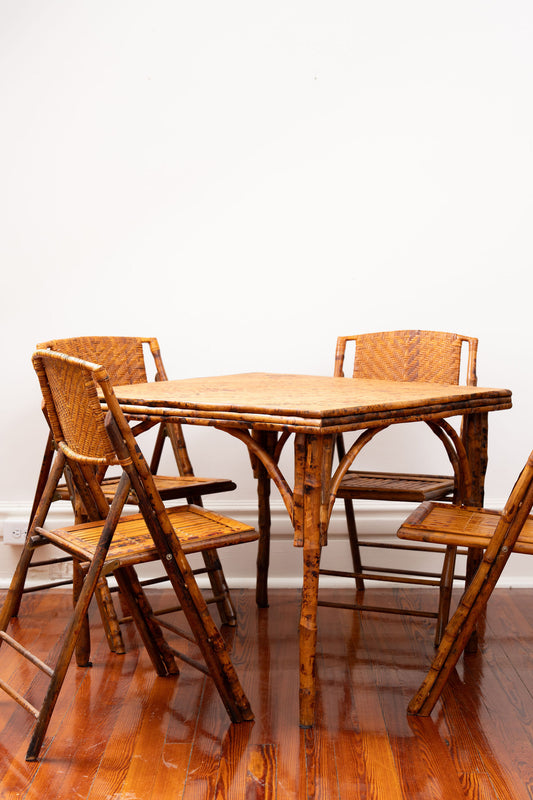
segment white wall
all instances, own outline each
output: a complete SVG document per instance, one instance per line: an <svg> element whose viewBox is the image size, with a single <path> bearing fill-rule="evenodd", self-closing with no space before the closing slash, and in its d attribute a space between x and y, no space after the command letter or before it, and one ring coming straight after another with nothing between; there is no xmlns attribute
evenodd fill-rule
<svg viewBox="0 0 533 800"><path fill-rule="evenodd" d="M448 329L480 337L479 384L513 388L514 410L492 415L487 503L500 504L531 447L529 338L533 141L533 6L524 0L429 0L328 0L215 1L5 0L0 7L0 255L2 267L3 390L0 396L0 511L2 519L28 511L45 435L30 357L36 341L88 333L158 335L171 377L260 370L330 373L337 334L402 327ZM252 515L255 495L243 446L218 432L193 430L189 436L197 473L230 474L240 487L224 508ZM380 445L366 459L401 458L406 434L395 430L390 446ZM0 548L0 571L9 572L11 547ZM418 437L408 456L414 462L426 446ZM279 534L288 532L280 510Z"/></svg>

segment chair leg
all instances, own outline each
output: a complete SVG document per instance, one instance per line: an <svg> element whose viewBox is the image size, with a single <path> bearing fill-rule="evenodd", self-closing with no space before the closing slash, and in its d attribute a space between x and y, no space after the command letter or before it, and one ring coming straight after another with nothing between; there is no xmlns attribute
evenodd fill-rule
<svg viewBox="0 0 533 800"><path fill-rule="evenodd" d="M202 553L203 558L211 585L214 596L217 598L216 602L222 624L233 626L237 624L236 614L231 599L229 590L218 554L216 550L207 550Z"/></svg>
<svg viewBox="0 0 533 800"><path fill-rule="evenodd" d="M496 560L488 561L485 555L473 579L465 591L455 612L445 630L442 640L426 677L418 691L408 706L408 713L426 716L430 714L440 696L452 671L468 643L480 616L483 612L512 549L510 546L504 556L500 555Z"/></svg>
<svg viewBox="0 0 533 800"><path fill-rule="evenodd" d="M50 682L40 711L33 708L20 697L18 701L34 714L37 720L26 756L27 761L36 761L45 735L79 637L85 627L89 605L99 579L102 565L100 559L98 563L93 562L85 579L79 588L73 615L63 637L62 644L54 669L48 667L22 648L21 653L50 676ZM153 614L132 568L117 570L117 580L128 601L142 638L158 674L162 676L179 672L174 658L162 635L161 631L154 619ZM9 622L10 617L10 605L17 600L18 592L13 590L3 616ZM18 584L14 589L19 589Z"/></svg>
<svg viewBox="0 0 533 800"><path fill-rule="evenodd" d="M209 673L218 691L232 722L252 721L254 717L248 700L245 695L230 658L227 646L211 617L204 599L198 587L188 563L182 552L172 552L163 561L165 568L206 664ZM160 542L161 548L165 546L164 540Z"/></svg>
<svg viewBox="0 0 533 800"><path fill-rule="evenodd" d="M86 621L89 605L95 590L102 569L108 545L101 552L99 558L93 560L79 592L73 615L64 635L62 645L43 704L40 710L35 727L26 756L26 760L33 761L37 759L46 731L75 649L78 638Z"/></svg>
<svg viewBox="0 0 533 800"><path fill-rule="evenodd" d="M356 573L356 590L363 591L365 587L363 578L361 577L362 567L354 509L352 500L345 497L344 502L348 533L351 553L354 573Z"/></svg>
<svg viewBox="0 0 533 800"><path fill-rule="evenodd" d="M28 537L27 537L8 591L0 612L0 631L6 631L9 625L11 618L17 615L30 563L35 549L31 544Z"/></svg>
<svg viewBox="0 0 533 800"><path fill-rule="evenodd" d="M29 529L37 512L38 507L46 486L47 481L49 477L55 451L53 438L51 431L48 436L40 470L36 490L34 496L32 508L28 525ZM12 617L17 617L22 596L22 591L16 604L12 608ZM29 561L26 566L26 571L28 570L30 563Z"/></svg>
<svg viewBox="0 0 533 800"><path fill-rule="evenodd" d="M435 634L435 647L438 647L442 639L449 617L454 576L456 561L457 548L452 546L447 546L443 566L441 577L439 593L439 602L438 615Z"/></svg>
<svg viewBox="0 0 533 800"><path fill-rule="evenodd" d="M91 645L91 638L88 614L80 621L80 630L75 643L75 655L77 666L82 667L87 667L92 666L90 659ZM75 609L82 591L85 575L78 562L73 561L72 573L73 599Z"/></svg>
<svg viewBox="0 0 533 800"><path fill-rule="evenodd" d="M121 593L124 597L154 667L159 676L164 677L170 674L179 675L179 670L174 657L163 636L161 629L156 620L151 607L133 567L123 567L114 572Z"/></svg>
<svg viewBox="0 0 533 800"><path fill-rule="evenodd" d="M110 650L115 653L120 655L125 654L126 651L121 632L119 623L109 587L106 579L103 575L100 579L96 588L95 595L98 605L103 626Z"/></svg>

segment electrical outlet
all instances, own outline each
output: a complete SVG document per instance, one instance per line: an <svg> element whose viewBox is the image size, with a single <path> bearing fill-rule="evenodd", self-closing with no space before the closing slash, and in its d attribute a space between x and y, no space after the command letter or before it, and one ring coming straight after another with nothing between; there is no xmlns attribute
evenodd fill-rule
<svg viewBox="0 0 533 800"><path fill-rule="evenodd" d="M3 540L4 544L19 545L23 546L27 531L27 522L24 520L19 520L14 519L3 522Z"/></svg>

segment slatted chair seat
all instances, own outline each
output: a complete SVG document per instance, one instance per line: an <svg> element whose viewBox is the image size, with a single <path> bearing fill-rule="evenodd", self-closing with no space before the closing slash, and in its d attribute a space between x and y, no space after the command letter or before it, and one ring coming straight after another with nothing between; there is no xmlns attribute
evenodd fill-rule
<svg viewBox="0 0 533 800"><path fill-rule="evenodd" d="M253 527L203 508L190 505L184 505L166 510L169 521L177 534L184 553L189 555L216 547L218 549L228 546L257 540L258 536ZM119 562L123 565L149 562L161 559L142 514L129 514L120 518L115 532L107 553L108 573L114 570L114 562ZM91 561L94 556L94 550L100 538L103 526L101 522L95 521L47 531L36 528L36 534L44 533L48 542L56 545L82 562Z"/></svg>
<svg viewBox="0 0 533 800"><path fill-rule="evenodd" d="M463 506L459 507L429 502L421 505L402 526L398 532L399 538L412 541L422 541L445 545L464 546L468 542L468 547L487 548L491 541L502 516L501 512L482 508ZM514 552L533 556L533 519L531 515L525 522L514 545Z"/></svg>
<svg viewBox="0 0 533 800"><path fill-rule="evenodd" d="M420 503L435 498L440 498L453 495L455 484L454 476L359 471L354 470L347 473L344 477L337 495L338 498L350 498Z"/></svg>

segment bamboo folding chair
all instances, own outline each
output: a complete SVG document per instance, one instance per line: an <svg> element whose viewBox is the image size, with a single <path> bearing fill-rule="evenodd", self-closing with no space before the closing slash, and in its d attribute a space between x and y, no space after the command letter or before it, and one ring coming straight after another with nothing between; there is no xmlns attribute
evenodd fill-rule
<svg viewBox="0 0 533 800"><path fill-rule="evenodd" d="M483 556L456 609L447 626L427 676L408 706L408 713L426 716L431 713L472 633L512 552L533 555L533 518L530 514L533 503L533 451L511 492L502 513L477 507L455 506L427 501L420 505L399 529L398 536L404 540L437 543L448 547L448 558L453 561L456 546L482 549ZM453 562L448 570L450 576L453 572Z"/></svg>
<svg viewBox="0 0 533 800"><path fill-rule="evenodd" d="M175 657L180 658L211 676L233 722L253 719L252 713L230 659L226 645L211 617L187 559L189 553L255 540L258 536L251 527L193 505L183 505L167 509L160 496L149 468L115 397L109 377L104 367L47 350L34 353L33 362L41 386L46 414L54 436L56 453L0 616L0 644L11 646L50 679L41 709L16 689L0 680L0 687L35 717L36 722L26 759L36 761L74 650L79 664L88 666L90 650L87 610L100 578L111 573L115 576L158 675L164 676L178 673ZM60 644L56 664L51 666L24 648L7 631L14 609L18 607L23 592L29 564L36 549L49 542L63 550L78 566L74 588L75 607ZM134 570L135 564L161 559L192 632L185 637L199 646L205 665L172 648L167 643ZM83 505L86 522L50 531L44 525L60 479L67 468ZM121 473L111 504L105 496L98 479L98 471L108 466L117 466ZM140 513L122 514L132 488L138 501ZM182 634L177 628L164 624L175 633ZM102 409L101 399L106 403L107 413Z"/></svg>
<svg viewBox="0 0 533 800"><path fill-rule="evenodd" d="M155 372L154 380L168 380L157 338L102 336L86 336L47 341L36 346L41 350L47 349L104 365L114 386L149 381L145 353L150 352ZM160 495L164 501L184 499L187 503L202 506L202 496L234 490L237 484L228 479L199 477L194 474L181 425L175 422L167 422L157 425L157 435L150 463L150 468ZM207 573L212 591L207 601L216 603L222 624L235 625L236 618L223 569L215 549L202 552L205 567L195 570L195 574ZM125 652L117 614L107 585L103 580L96 594L103 622L111 649L119 654ZM54 450L53 438L50 431L47 443L30 520L33 516L49 470ZM74 486L66 470L66 479L57 487L56 500L71 500L77 518L83 513ZM158 475L164 446L167 439L171 446L178 470L178 475ZM119 483L117 477L104 477L101 482L105 496L111 500ZM29 568L69 561L67 556L32 562ZM50 587L50 583L26 587L26 593ZM135 426L137 436L155 424ZM144 586L158 583L167 578L161 577L142 582ZM136 495L132 489L127 502L137 505ZM53 586L67 585L71 580L55 580Z"/></svg>
<svg viewBox="0 0 533 800"><path fill-rule="evenodd" d="M445 548L410 545L394 542L381 543L358 539L353 500L400 501L406 503L419 503L426 500L447 499L454 502L467 498L470 490L470 475L465 452L460 437L448 422L442 420L426 423L442 442L453 468L452 475L435 475L348 470L336 495L344 501L353 569L349 571L322 568L319 574L354 578L358 592L365 589L364 579L404 584L441 587L443 574L422 569L392 567L362 561L361 548L371 548L374 554L379 551L404 550L445 554ZM476 385L477 339L452 333L414 330L401 330L339 337L337 341L334 376L345 377L348 343L356 346L349 376L356 378L459 384L463 366L467 385ZM438 609L415 610L403 607L376 606L369 604L319 601L319 605L357 610L416 615L436 619L435 642L439 642L449 615L451 595L446 587L439 592ZM362 432L359 438L361 450L383 427ZM339 459L345 455L344 437L338 436L337 443ZM462 365L464 344L467 351L466 365Z"/></svg>

